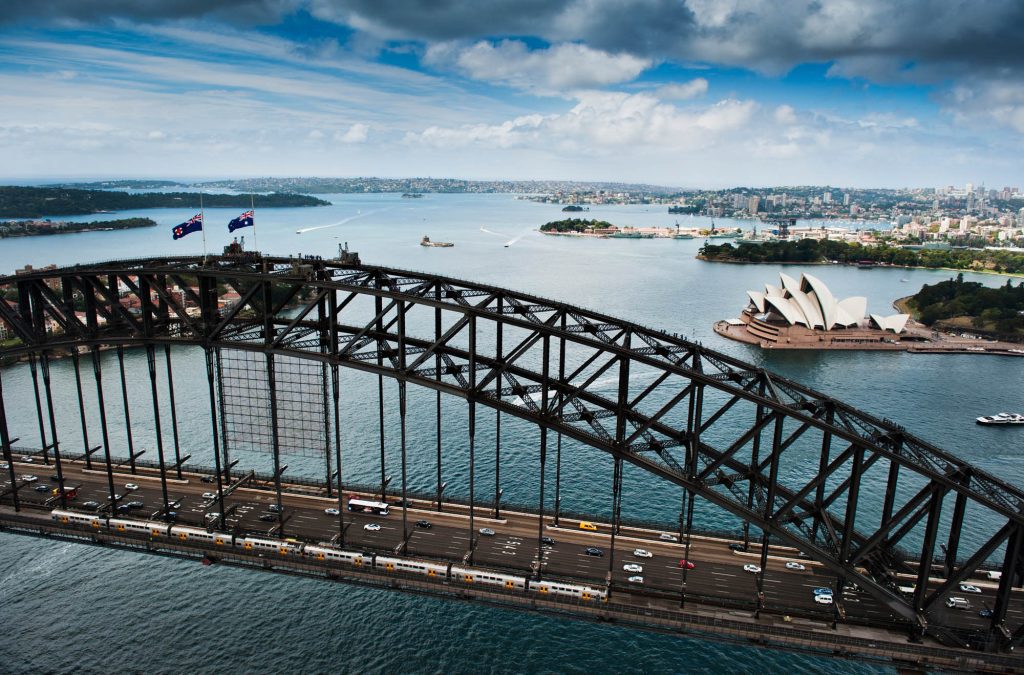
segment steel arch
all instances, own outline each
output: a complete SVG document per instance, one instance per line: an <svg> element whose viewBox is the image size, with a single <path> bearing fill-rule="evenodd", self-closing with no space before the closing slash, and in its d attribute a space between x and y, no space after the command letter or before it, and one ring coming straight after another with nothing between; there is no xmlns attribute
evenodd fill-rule
<svg viewBox="0 0 1024 675"><path fill-rule="evenodd" d="M916 631L963 643L930 614L954 587L1005 547L989 643L1012 648L1024 635L1024 625L1008 625L1006 611L1012 586L1020 586L1024 562L1024 492L912 435L897 424L871 415L792 381L677 336L576 307L504 289L440 276L317 258L245 256L155 258L106 262L0 278L0 290L13 291L17 301L0 303L0 321L21 343L0 351L0 356L39 355L79 347L190 344L209 350L227 348L303 358L360 370L447 393L528 421L611 454L683 488L689 496L687 530L692 522L693 496L699 496L761 530L764 545L770 536L811 556L845 582L854 582L885 604ZM790 448L811 438L820 441L817 472L797 482L782 469ZM961 539L967 509L981 509L1003 525L969 548ZM726 447L708 439L744 405L756 408L754 421ZM861 482L872 468L887 470L884 504L865 504L860 498ZM518 334L514 348L490 352L479 343L484 325ZM433 312L433 332L416 333L407 326L410 313ZM899 573L917 576L916 593L909 599L893 590ZM635 394L629 376L639 368L654 376L653 382ZM359 321L345 322L358 302L373 300L373 311ZM900 549L913 531L922 541L912 556ZM235 290L239 301L221 309L223 289ZM610 377L618 384L613 397L595 383ZM942 513L946 499L954 501L952 518L944 523ZM928 576L945 578L936 590L928 591ZM452 319L443 331L442 314Z"/></svg>

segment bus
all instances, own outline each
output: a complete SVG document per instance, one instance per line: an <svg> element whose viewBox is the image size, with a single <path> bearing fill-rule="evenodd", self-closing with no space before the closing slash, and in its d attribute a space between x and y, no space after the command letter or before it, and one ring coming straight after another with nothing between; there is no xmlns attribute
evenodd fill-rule
<svg viewBox="0 0 1024 675"><path fill-rule="evenodd" d="M384 516L389 515L389 505L383 502L359 499L350 495L348 502L348 510L353 511L369 512Z"/></svg>

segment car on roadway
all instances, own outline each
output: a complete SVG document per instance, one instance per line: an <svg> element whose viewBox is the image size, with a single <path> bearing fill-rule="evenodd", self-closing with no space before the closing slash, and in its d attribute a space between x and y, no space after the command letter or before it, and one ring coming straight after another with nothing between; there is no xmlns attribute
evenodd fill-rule
<svg viewBox="0 0 1024 675"><path fill-rule="evenodd" d="M38 480L38 477L34 475L26 474L21 477L24 482L29 483L34 482Z"/></svg>
<svg viewBox="0 0 1024 675"><path fill-rule="evenodd" d="M431 529L432 525L429 520L423 519L415 523L416 527L424 529Z"/></svg>
<svg viewBox="0 0 1024 675"><path fill-rule="evenodd" d="M484 527L479 529L479 533L484 536L495 536L495 531L491 528Z"/></svg>
<svg viewBox="0 0 1024 675"><path fill-rule="evenodd" d="M144 508L144 502L136 500L137 501L129 501L124 505L129 509L139 509Z"/></svg>
<svg viewBox="0 0 1024 675"><path fill-rule="evenodd" d="M271 504L267 507L270 512L274 513L278 513L283 512L284 509L283 506L276 504Z"/></svg>
<svg viewBox="0 0 1024 675"><path fill-rule="evenodd" d="M0 470L9 470L10 466L7 462L0 462Z"/></svg>
<svg viewBox="0 0 1024 675"><path fill-rule="evenodd" d="M644 580L643 576L631 576L626 580L631 583L642 584L643 584Z"/></svg>
<svg viewBox="0 0 1024 675"><path fill-rule="evenodd" d="M275 514L267 513L263 513L258 517L260 521L267 522L272 522L278 520L278 518Z"/></svg>
<svg viewBox="0 0 1024 675"><path fill-rule="evenodd" d="M812 591L815 596L820 595L832 595L833 593L832 589L828 587L821 587L813 589Z"/></svg>
<svg viewBox="0 0 1024 675"><path fill-rule="evenodd" d="M37 492L48 492L50 489L48 485L41 484L36 486L33 489Z"/></svg>
<svg viewBox="0 0 1024 675"><path fill-rule="evenodd" d="M962 592L975 593L979 594L983 591L978 587L972 584L964 583L959 584L959 588Z"/></svg>
<svg viewBox="0 0 1024 675"><path fill-rule="evenodd" d="M623 570L627 572L637 573L641 573L643 571L643 567L640 565L631 563L623 565Z"/></svg>
<svg viewBox="0 0 1024 675"><path fill-rule="evenodd" d="M363 530L370 531L374 531L372 532L378 531L381 529L380 525L375 523L368 523L363 526Z"/></svg>
<svg viewBox="0 0 1024 675"><path fill-rule="evenodd" d="M205 492L201 495L203 499L211 500L217 498L217 493L213 492Z"/></svg>
<svg viewBox="0 0 1024 675"><path fill-rule="evenodd" d="M740 543L729 543L729 549L735 552L747 552L747 545Z"/></svg>
<svg viewBox="0 0 1024 675"><path fill-rule="evenodd" d="M661 541L672 542L678 542L678 537L675 535L667 533L663 533L658 536Z"/></svg>
<svg viewBox="0 0 1024 675"><path fill-rule="evenodd" d="M331 508L326 508L324 509L324 513L328 515L335 516L340 515L340 511L336 508L330 507Z"/></svg>
<svg viewBox="0 0 1024 675"><path fill-rule="evenodd" d="M82 508L87 509L97 509L99 506L99 502L89 500L81 504Z"/></svg>
<svg viewBox="0 0 1024 675"><path fill-rule="evenodd" d="M591 522L585 521L580 521L579 525L579 529L584 530L591 531L595 531L598 529L596 525Z"/></svg>
<svg viewBox="0 0 1024 675"><path fill-rule="evenodd" d="M20 456L20 461L24 463L31 463L34 461L32 456Z"/></svg>
<svg viewBox="0 0 1024 675"><path fill-rule="evenodd" d="M754 564L750 563L752 564L747 564L743 566L743 570L750 573L755 574L761 573L762 569L759 565Z"/></svg>
<svg viewBox="0 0 1024 675"><path fill-rule="evenodd" d="M992 609L987 607L982 609L978 611L978 616L982 618L991 618L994 613Z"/></svg>
<svg viewBox="0 0 1024 675"><path fill-rule="evenodd" d="M633 551L633 555L637 557L646 558L652 558L653 554L647 550L638 548Z"/></svg>
<svg viewBox="0 0 1024 675"><path fill-rule="evenodd" d="M791 570L802 571L806 569L805 565L794 561L789 562L785 563L785 568Z"/></svg>
<svg viewBox="0 0 1024 675"><path fill-rule="evenodd" d="M687 559L680 559L679 564L679 568L687 569L687 570L695 568L695 564Z"/></svg>
<svg viewBox="0 0 1024 675"><path fill-rule="evenodd" d="M139 488L140 487L136 484L132 483L126 483L124 487L128 490L138 490Z"/></svg>
<svg viewBox="0 0 1024 675"><path fill-rule="evenodd" d="M818 604L829 605L833 605L833 596L830 594L823 594L819 595L814 595L814 602Z"/></svg>
<svg viewBox="0 0 1024 675"><path fill-rule="evenodd" d="M200 477L200 481L204 483L214 483L216 479L215 478L214 476L204 475Z"/></svg>
<svg viewBox="0 0 1024 675"><path fill-rule="evenodd" d="M592 556L599 557L603 556L603 550L597 547L587 547L585 550L586 555Z"/></svg>
<svg viewBox="0 0 1024 675"><path fill-rule="evenodd" d="M59 482L60 478L57 474L52 474L49 479L53 482Z"/></svg>
<svg viewBox="0 0 1024 675"><path fill-rule="evenodd" d="M552 546L556 543L554 539L548 536L542 536L541 539L542 544L545 545Z"/></svg>
<svg viewBox="0 0 1024 675"><path fill-rule="evenodd" d="M969 609L971 606L969 602L963 597L952 596L946 599L945 604L947 608L956 609Z"/></svg>

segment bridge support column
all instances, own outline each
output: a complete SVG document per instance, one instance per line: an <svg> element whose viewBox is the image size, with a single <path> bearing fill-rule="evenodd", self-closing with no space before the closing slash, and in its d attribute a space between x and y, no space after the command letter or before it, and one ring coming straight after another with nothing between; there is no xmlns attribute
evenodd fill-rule
<svg viewBox="0 0 1024 675"><path fill-rule="evenodd" d="M95 345L91 349L91 354L97 393L97 400L100 418L101 436L104 451L105 465L107 476L112 515L117 515L117 495L114 483L112 462L102 382L102 375L99 348Z"/></svg>
<svg viewBox="0 0 1024 675"><path fill-rule="evenodd" d="M165 358L169 399L169 407L171 415L171 422L175 457L176 473L177 480L182 480L182 475L180 446L174 390L171 349L170 345L165 345Z"/></svg>
<svg viewBox="0 0 1024 675"><path fill-rule="evenodd" d="M544 551L543 547L545 504L545 484L546 462L548 435L548 428L541 426L540 433L539 464L540 469L539 474L539 500L538 523L537 555L536 580L542 579L543 559L543 555Z"/></svg>
<svg viewBox="0 0 1024 675"><path fill-rule="evenodd" d="M29 357L30 370L33 386L39 433L44 464L49 465L48 443L45 428L37 373L36 358L34 354L30 352Z"/></svg>
<svg viewBox="0 0 1024 675"><path fill-rule="evenodd" d="M157 449L165 517L170 508L167 484L166 469L158 392L156 370L156 361L155 348L152 344L146 346L147 363L151 388L151 396L153 407L155 437Z"/></svg>
<svg viewBox="0 0 1024 675"><path fill-rule="evenodd" d="M472 564L475 552L476 533L475 526L475 446L476 412L476 319L475 315L471 315L469 322L469 384L468 419L469 441L469 553L468 563Z"/></svg>
<svg viewBox="0 0 1024 675"><path fill-rule="evenodd" d="M131 424L130 408L127 390L126 378L124 362L124 347L118 344L117 353L119 367L125 427L126 431L127 447L129 455L130 472L134 475L137 473L136 462L136 456L134 451L133 434Z"/></svg>
<svg viewBox="0 0 1024 675"><path fill-rule="evenodd" d="M759 403L756 407L755 423L757 432L752 441L752 447L748 481L748 491L746 505L748 509L753 509L754 499L757 482L752 478L758 473L761 438L763 429L762 424L764 417L764 406ZM744 520L743 525L743 544L749 548L749 532L750 526L748 521ZM763 397L765 388L763 377L759 385L759 395Z"/></svg>
<svg viewBox="0 0 1024 675"><path fill-rule="evenodd" d="M383 375L378 375L378 397L379 431L380 479L380 501L387 502L385 493L388 481L386 474L384 393ZM375 299L375 309L377 318L376 329L379 335L384 333L383 316L383 299L379 295ZM383 357L382 353L385 343L378 340L377 353L377 365L379 369L383 369Z"/></svg>
<svg viewBox="0 0 1024 675"><path fill-rule="evenodd" d="M67 508L67 498L65 492L65 482L57 432L52 394L49 355L45 350L41 355L40 361L50 429L58 486L59 501L62 508Z"/></svg>
<svg viewBox="0 0 1024 675"><path fill-rule="evenodd" d="M495 410L495 483L494 516L496 520L500 518L500 501L502 494L500 475L501 424L501 410ZM503 349L503 323L499 320L496 324L496 360L499 367L503 365L502 357ZM495 392L497 400L501 399L502 378L498 375L495 379ZM499 296L497 301L498 315L502 316L502 300Z"/></svg>
<svg viewBox="0 0 1024 675"><path fill-rule="evenodd" d="M0 452L8 468L8 475L12 488L12 494L14 507L16 512L20 511L20 503L16 481L16 475L13 461L9 431L7 423L6 412L3 394L2 377L2 369L0 369Z"/></svg>
<svg viewBox="0 0 1024 675"><path fill-rule="evenodd" d="M607 591L610 598L613 587L613 577L615 562L615 551L616 535L619 529L621 509L620 510L621 500L622 466L622 459L616 456L613 461L612 512L612 527L610 541L609 564L607 582Z"/></svg>
<svg viewBox="0 0 1024 675"><path fill-rule="evenodd" d="M340 427L340 377L338 363L331 363L334 425L334 443L337 484L337 493L339 516L339 542L340 546L345 546L345 509L343 491L342 457ZM332 308L334 304L334 291L332 291Z"/></svg>
<svg viewBox="0 0 1024 675"><path fill-rule="evenodd" d="M274 481L278 520L278 535L283 534L284 524L281 479L282 470L280 452L280 434L278 408L276 390L276 378L275 355L267 353L266 358L266 364L271 413L272 448L274 464Z"/></svg>
<svg viewBox="0 0 1024 675"><path fill-rule="evenodd" d="M442 405L440 388L436 392L436 463L437 511L442 512L442 494L443 490L442 475ZM435 343L440 342L442 334L442 312L438 305L434 312ZM441 380L442 361L439 349L435 356L435 379L439 384ZM434 300L440 304L441 298L441 288L439 284L435 284Z"/></svg>
<svg viewBox="0 0 1024 675"><path fill-rule="evenodd" d="M76 386L78 407L83 439L83 449L87 471L92 469L91 454L91 450L89 442L88 427L85 409L80 367L80 356L77 347L72 347L72 357Z"/></svg>
<svg viewBox="0 0 1024 675"><path fill-rule="evenodd" d="M221 349L217 347L214 351L216 370L218 401L221 412L220 419L220 434L221 452L223 456L223 482L228 485L231 485L231 479L230 470L231 466L229 458L229 439L227 427L227 418L224 412L226 410L225 397L225 390L223 376L223 363Z"/></svg>
<svg viewBox="0 0 1024 675"><path fill-rule="evenodd" d="M560 497L561 467L562 435L559 431L556 441L555 493L554 498L554 525L558 528L559 522L561 501ZM567 320L564 311L560 319L561 325L561 334L559 338L559 382L565 382L566 350L566 342L565 335ZM556 395L557 415L561 418L564 399L563 392L559 390Z"/></svg>
<svg viewBox="0 0 1024 675"><path fill-rule="evenodd" d="M216 477L219 526L223 531L225 527L225 515L223 489L223 475L221 470L219 437L218 430L217 397L215 392L214 357L212 348L208 346L204 348L205 353L208 385L209 403L211 419L212 442ZM273 390L271 386L271 394L273 397ZM180 473L180 461L179 463L179 475Z"/></svg>

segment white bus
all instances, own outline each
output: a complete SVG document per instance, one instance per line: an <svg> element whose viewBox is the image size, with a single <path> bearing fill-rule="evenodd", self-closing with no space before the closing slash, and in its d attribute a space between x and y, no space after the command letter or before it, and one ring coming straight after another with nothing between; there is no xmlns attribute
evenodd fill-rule
<svg viewBox="0 0 1024 675"><path fill-rule="evenodd" d="M369 512L384 516L389 515L389 505L383 502L360 499L350 496L348 502L348 510L353 511Z"/></svg>

